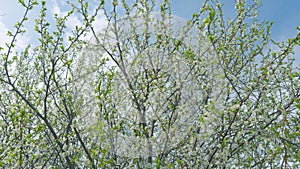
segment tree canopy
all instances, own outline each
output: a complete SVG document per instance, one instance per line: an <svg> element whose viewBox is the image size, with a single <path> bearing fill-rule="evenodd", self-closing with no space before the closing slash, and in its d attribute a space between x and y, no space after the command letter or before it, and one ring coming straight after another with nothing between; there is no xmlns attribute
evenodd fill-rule
<svg viewBox="0 0 300 169"><path fill-rule="evenodd" d="M14 32L8 32L11 41L0 47L1 56L0 81L0 166L8 168L300 168L300 78L299 67L295 66L294 48L300 45L300 33L284 42L276 42L270 36L273 22L257 20L257 10L261 4L256 0L249 2L242 0L234 2L235 16L231 18L224 17L223 4L217 0L203 0L198 10L187 20L172 15L172 7L168 0L155 1L141 0L134 1L116 0L107 1L101 0L96 5L86 0L68 1L70 10L62 15L49 15L46 1L28 0L18 0L26 10L20 21L16 23ZM34 29L38 43L29 45L23 49L18 49L15 44L24 32ZM40 14L35 20L34 28L25 27L30 12L40 9ZM80 24L70 28L66 23L74 16L80 19ZM98 15L105 18L107 25L95 25ZM101 31L96 27L105 27Z"/></svg>

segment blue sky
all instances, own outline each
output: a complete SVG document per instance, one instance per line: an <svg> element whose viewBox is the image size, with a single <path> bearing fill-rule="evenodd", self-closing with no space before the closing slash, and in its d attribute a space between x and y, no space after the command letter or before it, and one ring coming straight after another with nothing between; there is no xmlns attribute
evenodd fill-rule
<svg viewBox="0 0 300 169"><path fill-rule="evenodd" d="M283 40L296 34L296 29L295 31L296 26L300 26L300 0L264 0L262 7L259 8L259 20L265 20L274 21L272 29L272 37L278 40ZM174 14L180 16L184 18L189 19L192 14L199 9L203 1L191 0L169 0L173 6L173 10ZM225 9L225 15L231 16L234 11L233 4L233 0L223 0L224 5Z"/></svg>
<svg viewBox="0 0 300 169"><path fill-rule="evenodd" d="M282 41L286 40L295 36L297 32L296 29L297 26L300 26L300 0L262 0L263 5L258 9L259 14L258 19L262 21L265 20L274 22L271 31L271 38L277 41ZM193 13L199 9L203 1L195 0L170 0L173 10L174 14L182 17L186 19L189 19ZM230 16L234 13L234 9L233 0L221 0L224 4L224 14ZM299 46L295 48L295 53L294 57L296 58L296 65L300 65L300 48ZM249 0L250 3L253 0Z"/></svg>
<svg viewBox="0 0 300 169"><path fill-rule="evenodd" d="M259 15L258 19L265 20L274 21L272 29L272 38L278 41L285 40L292 37L296 34L296 26L300 26L300 0L263 0L263 6L259 10ZM13 30L13 25L20 19L23 14L24 9L19 6L16 0L0 0L0 45L3 46L4 42L9 40L5 35L7 30ZM198 11L202 4L204 0L170 0L172 7L172 12L178 16L186 19L190 19L192 14ZM63 1L55 0L46 0L50 8L49 9L53 14L54 12L63 14L63 9L60 7ZM225 16L230 16L234 13L233 4L233 0L222 0L224 3ZM18 41L21 49L24 45L31 41L31 34L29 30L27 36L26 35ZM104 23L103 18L99 17L98 20L98 24ZM296 53L300 58L300 46L296 49ZM68 24L79 22L75 18ZM27 23L32 23L27 26L31 27L34 25L32 20ZM38 10L36 10L30 15L34 15L38 13ZM298 64L300 59L297 59Z"/></svg>

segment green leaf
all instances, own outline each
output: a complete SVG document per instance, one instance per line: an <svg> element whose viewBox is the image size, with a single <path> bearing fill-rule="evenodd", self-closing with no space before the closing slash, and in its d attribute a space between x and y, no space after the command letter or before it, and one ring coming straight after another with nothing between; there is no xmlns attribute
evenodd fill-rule
<svg viewBox="0 0 300 169"><path fill-rule="evenodd" d="M35 1L32 1L32 5L38 5L38 1L37 0L33 0Z"/></svg>
<svg viewBox="0 0 300 169"><path fill-rule="evenodd" d="M44 0L41 1L42 6L45 6L46 5L46 1Z"/></svg>
<svg viewBox="0 0 300 169"><path fill-rule="evenodd" d="M19 3L24 7L26 7L26 5L24 1L25 0L18 0L18 4Z"/></svg>
<svg viewBox="0 0 300 169"><path fill-rule="evenodd" d="M210 20L214 20L215 14L215 10L211 9L210 13L209 11L209 16Z"/></svg>
<svg viewBox="0 0 300 169"><path fill-rule="evenodd" d="M204 122L203 114L202 116L201 114L199 119L201 123L205 123Z"/></svg>
<svg viewBox="0 0 300 169"><path fill-rule="evenodd" d="M294 98L294 100L296 103L300 103L300 99L298 98Z"/></svg>
<svg viewBox="0 0 300 169"><path fill-rule="evenodd" d="M102 7L103 9L105 1L106 0L101 0L100 3L100 7Z"/></svg>
<svg viewBox="0 0 300 169"><path fill-rule="evenodd" d="M203 25L210 23L210 19L209 18L205 18L203 22Z"/></svg>
<svg viewBox="0 0 300 169"><path fill-rule="evenodd" d="M11 31L7 31L7 36L13 36L13 35Z"/></svg>

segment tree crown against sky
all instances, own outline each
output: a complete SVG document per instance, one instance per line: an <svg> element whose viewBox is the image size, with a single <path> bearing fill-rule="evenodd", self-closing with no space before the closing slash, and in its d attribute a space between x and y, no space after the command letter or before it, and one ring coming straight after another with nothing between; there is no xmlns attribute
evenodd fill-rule
<svg viewBox="0 0 300 169"><path fill-rule="evenodd" d="M97 5L83 0L68 2L70 11L54 15L49 14L46 1L18 0L25 10L24 16L15 26L15 31L6 33L11 41L1 47L0 104L0 125L1 129L0 166L18 168L52 167L57 168L211 168L237 167L268 168L297 168L300 164L299 120L300 104L299 67L294 67L293 49L300 44L300 33L285 42L276 42L270 38L271 22L257 20L257 10L260 5L258 1L237 1L234 5L236 15L232 18L224 18L223 4L216 0L206 0L187 22L172 15L172 5L166 0L158 2L142 0L133 2L123 1L99 1ZM24 26L28 19L29 13L37 9L41 10L39 16L35 18L34 29L38 42L21 49L16 43L24 32L30 29ZM100 26L96 24L100 14L105 20L106 26ZM77 26L70 26L70 21L76 21ZM274 51L272 45L279 49Z"/></svg>

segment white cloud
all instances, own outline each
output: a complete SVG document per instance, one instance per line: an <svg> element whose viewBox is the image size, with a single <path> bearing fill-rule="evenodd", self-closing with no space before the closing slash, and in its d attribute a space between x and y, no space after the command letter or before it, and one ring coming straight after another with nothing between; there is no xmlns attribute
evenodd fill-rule
<svg viewBox="0 0 300 169"><path fill-rule="evenodd" d="M107 22L106 17L105 17L103 12L99 12L97 16L96 15L95 20L92 25L93 25L94 29L97 33L103 32L107 25ZM77 27L75 26L79 26L79 27L83 25L83 21L82 20L78 14L74 14L70 16L69 16L67 21L66 22L66 26L71 30L73 30ZM60 7L57 0L52 0L51 12L53 15L56 14L60 17L62 17L68 14L68 11L63 11ZM93 35L90 31L89 33L85 35L86 36L81 38L85 40L90 40L92 37ZM66 32L65 39L66 40L69 38L67 37L72 35L72 33L70 32ZM94 9L93 10L89 12L92 14Z"/></svg>
<svg viewBox="0 0 300 169"><path fill-rule="evenodd" d="M82 25L82 23L78 18L78 17L73 15L69 17L66 23L66 25L69 29L74 30L76 26L78 26Z"/></svg>
<svg viewBox="0 0 300 169"><path fill-rule="evenodd" d="M7 35L7 32L10 31L13 33L15 32L13 30L9 30L5 24L0 20L0 46L4 48L5 50L6 46L5 43L10 43L12 39L12 38ZM17 41L15 45L16 45L15 49L18 51L23 49L29 44L29 40L30 40L28 36L25 35L27 34L22 34L24 35L20 35L17 37Z"/></svg>
<svg viewBox="0 0 300 169"><path fill-rule="evenodd" d="M96 17L94 22L92 23L94 24L92 24L95 29L96 32L99 33L103 32L106 28L108 24L108 22L103 12L100 12Z"/></svg>
<svg viewBox="0 0 300 169"><path fill-rule="evenodd" d="M20 20L20 16L21 17L24 10L17 2L18 1L7 1L0 6L0 46L6 49L6 47L5 43L10 43L12 39L12 38L7 35L7 32L10 31L14 34L15 33L15 29L13 26L16 22ZM29 35L28 37L26 33L22 35L20 34L19 34L16 39L17 39L15 50L18 51L22 50L23 49L29 44L29 39L30 41ZM15 12L16 11L18 11L19 14L17 16Z"/></svg>
<svg viewBox="0 0 300 169"><path fill-rule="evenodd" d="M0 46L3 47L5 46L5 43L9 41L9 39L7 35L6 36L8 29L5 25L1 20L0 18L0 38L1 36L0 41Z"/></svg>
<svg viewBox="0 0 300 169"><path fill-rule="evenodd" d="M295 64L293 65L298 66L299 66L300 69L300 46L296 46L298 47L295 47L294 51L294 55L293 55L295 58Z"/></svg>
<svg viewBox="0 0 300 169"><path fill-rule="evenodd" d="M20 20L20 19L23 15L25 11L25 7L24 9L20 4L19 5L17 0L9 0L11 1L6 1L1 3L0 8L0 20L5 24L7 28L11 29L16 22Z"/></svg>
<svg viewBox="0 0 300 169"><path fill-rule="evenodd" d="M56 0L52 0L51 12L53 15L56 14L59 16L63 16L62 15L61 9L60 9Z"/></svg>
<svg viewBox="0 0 300 169"><path fill-rule="evenodd" d="M6 36L8 29L4 23L3 21L4 19L5 13L4 11L0 9L0 38L1 36L0 41L0 46L4 48L5 47L5 43L9 41L9 39L7 35Z"/></svg>
<svg viewBox="0 0 300 169"><path fill-rule="evenodd" d="M68 11L62 11L57 2L57 0L52 0L51 12L53 15L57 14L59 18L60 17L63 17L67 15L68 13ZM82 24L82 23L78 18L76 15L71 15L66 22L66 26L70 29L75 29L75 26L78 25L78 26Z"/></svg>
<svg viewBox="0 0 300 169"><path fill-rule="evenodd" d="M0 9L0 22L2 20L5 13L3 13L5 12Z"/></svg>

